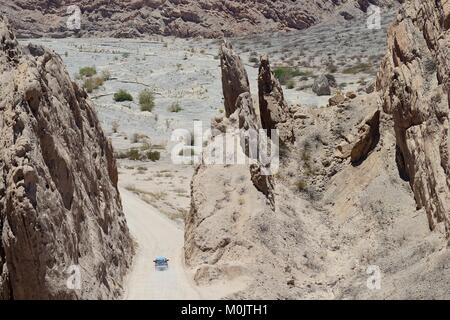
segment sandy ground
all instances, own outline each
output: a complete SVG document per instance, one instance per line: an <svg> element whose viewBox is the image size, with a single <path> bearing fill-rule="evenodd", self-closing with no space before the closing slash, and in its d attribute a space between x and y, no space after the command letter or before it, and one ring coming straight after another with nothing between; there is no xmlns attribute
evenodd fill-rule
<svg viewBox="0 0 450 320"><path fill-rule="evenodd" d="M131 233L138 245L134 263L125 283L125 299L142 300L172 300L197 299L201 298L200 294L190 276L185 270L182 257L182 250L184 242L183 231L172 221L142 200L136 195L122 188L120 190L125 214ZM155 271L153 261L156 256L166 256L169 260L169 269L165 271Z"/></svg>

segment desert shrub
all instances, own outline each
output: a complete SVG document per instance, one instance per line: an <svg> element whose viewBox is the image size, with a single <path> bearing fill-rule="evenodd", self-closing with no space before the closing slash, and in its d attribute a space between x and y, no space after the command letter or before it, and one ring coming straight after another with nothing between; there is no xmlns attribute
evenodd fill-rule
<svg viewBox="0 0 450 320"><path fill-rule="evenodd" d="M295 183L296 190L299 192L303 192L307 191L307 185L306 181L302 179L298 179Z"/></svg>
<svg viewBox="0 0 450 320"><path fill-rule="evenodd" d="M310 71L302 71L295 68L289 67L278 67L274 69L274 71L275 77L279 80L282 85L284 85L288 83L288 81L295 77L302 76L308 76L306 77L312 76L312 72Z"/></svg>
<svg viewBox="0 0 450 320"><path fill-rule="evenodd" d="M97 74L96 68L94 67L84 67L79 69L79 75L83 77L91 77Z"/></svg>
<svg viewBox="0 0 450 320"><path fill-rule="evenodd" d="M139 95L139 102L141 110L141 111L145 111L150 112L154 109L155 106L154 97L153 93L150 90L146 89L142 91L141 91Z"/></svg>
<svg viewBox="0 0 450 320"><path fill-rule="evenodd" d="M145 142L141 145L140 150L142 151L146 151L151 149L151 147L150 143L146 142Z"/></svg>
<svg viewBox="0 0 450 320"><path fill-rule="evenodd" d="M168 109L169 112L177 113L183 110L180 105L179 102L176 102L172 104Z"/></svg>
<svg viewBox="0 0 450 320"><path fill-rule="evenodd" d="M92 93L94 89L94 80L93 82L92 78L88 78L84 80L83 87L88 93Z"/></svg>
<svg viewBox="0 0 450 320"><path fill-rule="evenodd" d="M105 81L106 81L110 80L111 76L111 74L109 70L103 70L101 74L102 79Z"/></svg>
<svg viewBox="0 0 450 320"><path fill-rule="evenodd" d="M127 153L127 158L129 158L131 160L140 160L140 157L139 150L132 148L134 149L130 149Z"/></svg>
<svg viewBox="0 0 450 320"><path fill-rule="evenodd" d="M119 91L114 94L114 101L118 102L129 101L133 101L133 99L132 95L125 90L121 89Z"/></svg>
<svg viewBox="0 0 450 320"><path fill-rule="evenodd" d="M146 152L146 156L148 160L150 160L154 162L160 160L160 152L158 151L153 151L155 150Z"/></svg>
<svg viewBox="0 0 450 320"><path fill-rule="evenodd" d="M343 73L346 74L369 73L368 72L371 70L372 66L370 63L359 63L351 67L349 67L343 70Z"/></svg>

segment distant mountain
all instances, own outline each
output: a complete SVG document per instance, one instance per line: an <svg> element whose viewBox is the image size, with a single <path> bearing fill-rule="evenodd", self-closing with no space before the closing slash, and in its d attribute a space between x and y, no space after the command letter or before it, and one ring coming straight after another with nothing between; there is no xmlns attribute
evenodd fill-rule
<svg viewBox="0 0 450 320"><path fill-rule="evenodd" d="M225 36L234 36L255 33L307 28L331 16L341 19L350 20L366 11L370 4L382 6L390 6L399 0L281 0L277 1L267 0L86 0L79 1L69 0L0 0L0 13L7 16L20 37L39 37L43 36L60 37L71 36L75 32L68 29L67 21L70 16L67 12L69 5L77 5L81 11L81 29L75 33L80 36L107 36L121 38L131 38L154 34L184 37L196 37L219 38Z"/></svg>

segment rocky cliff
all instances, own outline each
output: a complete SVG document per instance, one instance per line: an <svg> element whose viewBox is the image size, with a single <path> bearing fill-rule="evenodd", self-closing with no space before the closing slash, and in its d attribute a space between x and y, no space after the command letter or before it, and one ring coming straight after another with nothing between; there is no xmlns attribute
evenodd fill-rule
<svg viewBox="0 0 450 320"><path fill-rule="evenodd" d="M388 50L378 77L377 86L382 95L384 111L393 116L397 147L397 162L401 175L410 182L418 208L424 207L427 213L430 228L434 229L437 223L444 223L447 232L450 236L450 199L449 118L450 94L450 0L434 1L408 1L400 11L397 22L391 27L388 37Z"/></svg>
<svg viewBox="0 0 450 320"><path fill-rule="evenodd" d="M191 0L98 0L68 1L0 0L0 11L7 15L21 37L36 37L47 35L58 37L74 35L65 27L68 18L67 7L72 4L78 5L82 13L82 28L77 34L83 36L138 37L151 34L172 35L183 37L192 37L199 36L215 38L261 32L270 32L282 30L304 29L321 21L324 17L335 16L340 19L350 19L365 12L370 4L390 5L397 0L313 0L292 1L288 0L275 1L263 0L230 1L212 0L195 1Z"/></svg>
<svg viewBox="0 0 450 320"><path fill-rule="evenodd" d="M0 299L94 299L117 298L121 293L121 281L127 270L131 259L132 244L123 213L117 185L118 175L111 145L103 133L96 115L86 93L71 81L60 57L45 48L32 45L20 48L11 28L4 17L0 16L0 232Z"/></svg>

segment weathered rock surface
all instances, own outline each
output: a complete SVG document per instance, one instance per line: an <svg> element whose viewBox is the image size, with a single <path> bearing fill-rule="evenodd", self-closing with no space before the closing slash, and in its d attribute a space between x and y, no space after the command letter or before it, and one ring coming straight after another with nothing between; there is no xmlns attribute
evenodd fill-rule
<svg viewBox="0 0 450 320"><path fill-rule="evenodd" d="M103 299L120 297L122 289L121 283L131 261L132 245L122 208L117 185L118 175L111 145L103 133L94 110L84 91L71 81L59 56L44 48L31 45L21 48L4 18L0 16L0 136L0 299ZM70 290L66 284L69 278L68 270L72 265L79 266L81 285L80 290Z"/></svg>
<svg viewBox="0 0 450 320"><path fill-rule="evenodd" d="M358 137L351 151L351 160L354 164L358 163L362 161L368 156L369 152L375 148L380 138L380 111L378 110L364 120L358 131Z"/></svg>
<svg viewBox="0 0 450 320"><path fill-rule="evenodd" d="M269 137L272 129L278 129L280 138L283 142L292 142L294 136L292 130L291 121L292 119L287 102L285 101L283 91L280 83L272 71L267 54L261 57L258 79L258 90L260 115L262 128L268 131Z"/></svg>
<svg viewBox="0 0 450 320"><path fill-rule="evenodd" d="M236 111L236 102L241 93L250 92L250 87L248 77L245 69L239 56L234 52L230 42L225 42L221 45L220 54L222 77L222 84L224 99L225 114L228 117Z"/></svg>
<svg viewBox="0 0 450 320"><path fill-rule="evenodd" d="M82 13L82 28L75 34L79 36L137 37L150 34L171 35L182 37L193 37L200 36L212 38L216 38L262 32L270 32L282 30L304 29L319 22L325 17L332 15L343 20L347 17L338 15L339 9L345 7L347 13L354 16L362 14L366 7L359 4L356 0L346 1L310 0L294 1L289 0L273 1L268 0L250 1L230 0L226 1L214 0L204 0L200 1L188 0L172 0L168 1L158 0L112 0L108 1L100 0L39 1L35 0L0 0L0 12L5 13L12 21L14 27L19 31L19 35L25 37L39 37L44 35L57 37L74 35L73 31L67 29L66 22L69 16L66 11L69 5L78 5ZM383 5L391 3L396 0L379 0L376 4Z"/></svg>
<svg viewBox="0 0 450 320"><path fill-rule="evenodd" d="M450 12L449 1L445 0L433 1L429 0L423 1L415 0L406 3L400 12L396 22L389 31L388 42L389 49L378 76L377 87L382 93L384 111L393 115L397 146L397 160L402 175L410 181L418 208L425 208L431 230L439 223L444 223L448 235L450 235L450 164L449 153L450 61L450 30L447 22Z"/></svg>
<svg viewBox="0 0 450 320"><path fill-rule="evenodd" d="M329 95L331 94L331 89L330 84L327 77L324 75L322 75L315 79L312 87L312 91L318 95L318 96Z"/></svg>

